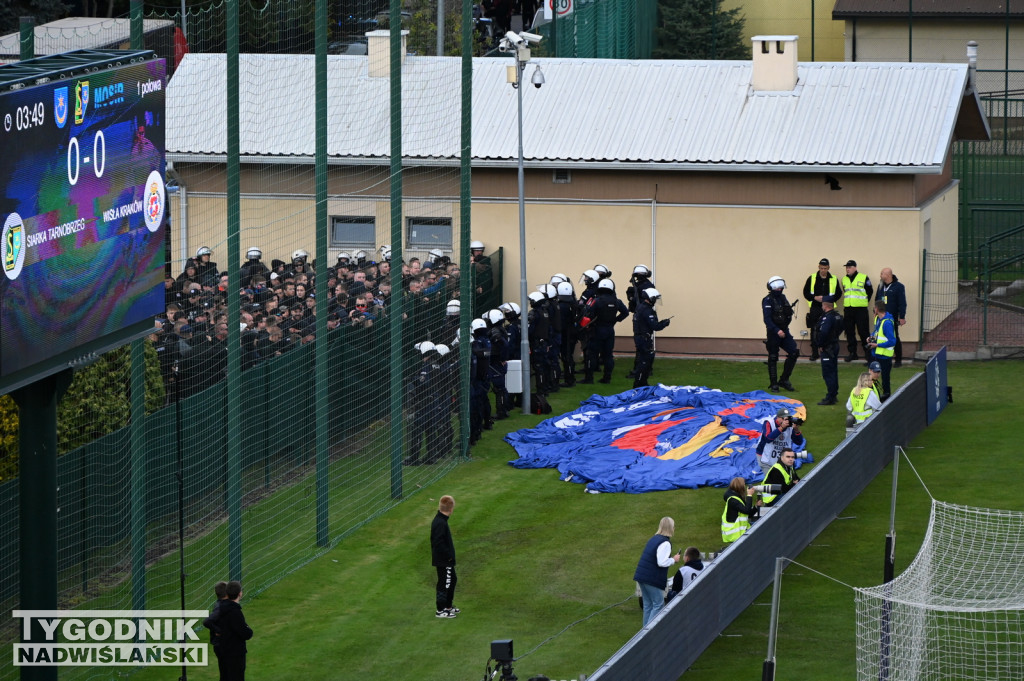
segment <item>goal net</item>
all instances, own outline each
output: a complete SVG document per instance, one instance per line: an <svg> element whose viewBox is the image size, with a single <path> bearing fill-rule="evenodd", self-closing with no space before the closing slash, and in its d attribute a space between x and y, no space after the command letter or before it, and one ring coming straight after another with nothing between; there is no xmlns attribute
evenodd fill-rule
<svg viewBox="0 0 1024 681"><path fill-rule="evenodd" d="M1024 513L962 506L933 500L929 527L919 553L907 570L887 585L856 589L857 677L860 681L1000 680L1024 678Z"/></svg>

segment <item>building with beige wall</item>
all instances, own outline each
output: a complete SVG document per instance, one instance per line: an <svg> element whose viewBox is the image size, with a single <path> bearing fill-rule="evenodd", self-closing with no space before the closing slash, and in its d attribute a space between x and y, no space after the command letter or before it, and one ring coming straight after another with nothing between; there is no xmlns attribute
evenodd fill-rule
<svg viewBox="0 0 1024 681"><path fill-rule="evenodd" d="M978 69L983 71L1007 69L1016 70L1024 69L1024 6L1004 0L935 0L913 3L906 0L835 0L832 17L844 25L845 43L843 58L848 61L869 62L906 62L911 55L914 62L963 63L967 42L978 42ZM992 90L983 76L980 86L982 93ZM1022 86L1018 82L1010 89L1019 90Z"/></svg>
<svg viewBox="0 0 1024 681"><path fill-rule="evenodd" d="M685 353L743 354L763 351L759 303L770 275L785 277L793 300L822 256L838 265L852 257L874 281L882 267L892 267L906 286L910 305L903 341L913 347L921 329L939 321L920 319L921 251L955 253L957 246L958 185L950 175L950 148L954 138L986 136L987 129L969 85L967 65L933 64L872 65L798 62L796 36L768 36L755 41L753 62L714 62L539 59L548 83L523 91L527 262L530 288L560 271L575 279L599 262L609 266L622 294L635 264L648 264L664 297L663 317L674 316L672 327L659 335L659 350ZM374 247L391 241L386 148L386 80L366 77L366 57L331 57L329 216L373 218ZM195 111L177 124L172 114L223 77L223 56L188 55L168 88L168 154L185 198L174 215L177 252L184 256L199 245L225 244L224 135L216 112ZM472 238L505 250L504 291L519 292L519 261L515 92L505 83L505 59L475 59L473 93ZM287 126L243 133L242 248L270 240L276 257L314 244L313 189L304 116L289 115ZM425 102L403 118L404 220L428 218L451 226L450 252L458 253L458 113L446 102ZM404 101L412 102L423 77L437 83L459 67L457 58L409 57L403 70ZM272 55L246 55L262 82L293 82L304 64ZM632 328L625 322L618 329L626 348ZM309 99L295 86L293 107ZM427 250L406 242L406 256Z"/></svg>

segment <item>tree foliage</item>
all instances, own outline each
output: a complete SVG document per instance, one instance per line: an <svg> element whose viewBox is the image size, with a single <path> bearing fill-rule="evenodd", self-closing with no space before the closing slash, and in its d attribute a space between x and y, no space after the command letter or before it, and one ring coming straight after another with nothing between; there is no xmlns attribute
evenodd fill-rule
<svg viewBox="0 0 1024 681"><path fill-rule="evenodd" d="M724 11L721 0L659 0L657 23L655 30L656 45L652 56L657 59L750 59L751 45L744 39L744 19L738 8Z"/></svg>
<svg viewBox="0 0 1024 681"><path fill-rule="evenodd" d="M36 26L65 17L71 9L71 5L61 0L6 0L0 3L0 36L20 32L20 16L31 16L35 18Z"/></svg>
<svg viewBox="0 0 1024 681"><path fill-rule="evenodd" d="M130 346L123 346L101 356L97 362L75 372L72 382L57 408L58 455L62 455L129 424L131 407L130 380L131 371ZM0 482L17 476L19 444L18 407L9 395L0 397ZM165 404L165 392L155 348L147 342L145 348L146 413L153 413Z"/></svg>

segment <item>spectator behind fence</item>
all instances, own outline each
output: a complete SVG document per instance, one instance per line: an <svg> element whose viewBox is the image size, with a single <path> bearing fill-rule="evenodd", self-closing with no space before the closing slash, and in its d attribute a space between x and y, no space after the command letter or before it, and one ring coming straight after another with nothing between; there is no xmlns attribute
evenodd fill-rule
<svg viewBox="0 0 1024 681"><path fill-rule="evenodd" d="M671 538L674 534L674 520L670 517L662 517L656 534L647 541L637 565L633 578L639 584L643 601L643 621L642 626L646 627L651 620L655 618L665 601L665 592L668 582L667 572L669 567L679 561L681 557L679 551L672 555Z"/></svg>

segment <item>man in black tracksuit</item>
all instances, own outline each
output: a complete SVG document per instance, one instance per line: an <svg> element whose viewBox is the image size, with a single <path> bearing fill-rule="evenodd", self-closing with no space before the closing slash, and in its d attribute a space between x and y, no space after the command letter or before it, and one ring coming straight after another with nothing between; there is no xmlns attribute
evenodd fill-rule
<svg viewBox="0 0 1024 681"><path fill-rule="evenodd" d="M432 522L431 529L431 541L432 563L437 572L436 595L436 618L454 618L461 611L452 604L457 580L455 569L456 559L454 544L448 521L454 507L454 499L449 495L443 495L439 502L439 509Z"/></svg>

